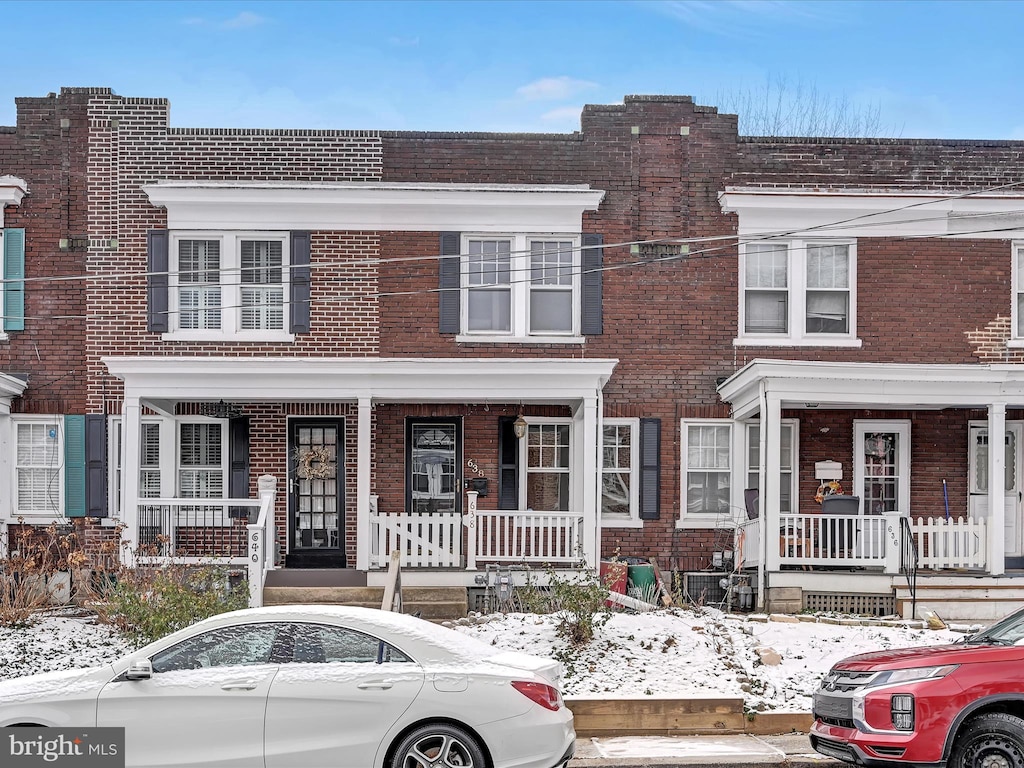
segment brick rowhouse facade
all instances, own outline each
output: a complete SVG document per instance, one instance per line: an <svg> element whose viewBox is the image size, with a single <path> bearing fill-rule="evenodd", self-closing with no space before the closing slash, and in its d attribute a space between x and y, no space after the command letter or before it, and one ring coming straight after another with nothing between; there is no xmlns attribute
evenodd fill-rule
<svg viewBox="0 0 1024 768"><path fill-rule="evenodd" d="M602 555L657 556L665 567L691 572L711 567L713 553L732 546L727 526L686 527L682 420L730 418L731 409L715 388L754 359L864 363L958 364L1023 363L1024 349L1008 344L1011 334L1013 239L871 236L869 229L857 235L857 346L746 345L738 339L740 279L736 213L725 213L719 197L727 188L920 192L949 197L1018 184L1024 170L1024 143L918 140L772 139L737 136L737 118L694 103L688 97L634 96L619 105L588 105L578 133L525 134L199 129L168 128L168 101L119 97L105 89L65 89L59 97L19 100L18 132L0 129L1 171L29 179L33 195L7 211L8 227L35 215L32 226L88 232L89 253L62 253L34 242L28 253L29 275L88 271L89 284L47 284L45 291L30 289L27 315L87 314L87 320L31 328L31 339L66 345L67 357L40 364L27 332L0 346L2 370L58 378L71 369L87 372L29 392L16 411L119 413L122 387L100 360L106 356L214 356L618 359L613 376L603 392L604 417L661 419L659 516L635 527L606 527L602 533ZM606 193L598 210L584 213L583 231L604 236L602 331L579 344L473 343L438 331L438 232L313 231L311 331L289 343L168 342L146 329L146 231L166 227L165 213L148 200L141 187L158 181L371 182L435 184L586 185ZM953 514L967 512L969 422L987 418L983 409L889 410L849 407L838 409L786 409L781 416L799 421L798 509L815 507L815 461L834 458L851 467L854 422L863 419L909 420L913 430L911 487L915 515L940 516L944 510L943 480ZM463 418L464 452L493 481L499 470L496 423L499 416L566 416L563 405L451 403L377 403L373 418L373 488L385 510L404 507L405 422L408 417L457 416ZM284 477L289 459L283 438L287 416L355 416L349 403L246 403L251 422L252 480L264 473ZM345 472L348 560L354 562L354 466ZM687 240L689 254L668 255L649 243L664 240ZM1024 420L1024 409L1009 408L1007 421ZM55 131L52 121L66 114L70 128ZM485 510L498 503L494 494L479 500ZM60 170L47 160L67 154Z"/></svg>

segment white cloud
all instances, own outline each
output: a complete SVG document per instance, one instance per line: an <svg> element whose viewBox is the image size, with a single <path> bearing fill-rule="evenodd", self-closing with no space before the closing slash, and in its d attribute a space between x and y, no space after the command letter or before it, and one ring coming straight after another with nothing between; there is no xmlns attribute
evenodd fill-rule
<svg viewBox="0 0 1024 768"><path fill-rule="evenodd" d="M223 22L221 26L228 29L248 28L264 24L267 20L263 17L248 11L242 11L235 16Z"/></svg>
<svg viewBox="0 0 1024 768"><path fill-rule="evenodd" d="M589 81L576 79L564 76L542 78L522 86L516 89L517 95L529 101L552 100L565 99L582 92L597 88L597 84Z"/></svg>

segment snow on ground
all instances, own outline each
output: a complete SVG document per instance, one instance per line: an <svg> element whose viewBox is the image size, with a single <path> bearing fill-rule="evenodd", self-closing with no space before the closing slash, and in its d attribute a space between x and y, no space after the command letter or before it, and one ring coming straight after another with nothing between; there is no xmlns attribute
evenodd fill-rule
<svg viewBox="0 0 1024 768"><path fill-rule="evenodd" d="M732 616L713 610L670 609L641 614L613 613L609 622L599 627L592 644L572 650L556 633L557 617L528 614L477 616L456 623L453 628L499 648L556 657L565 667L564 694L570 698L673 698L742 697L751 711L809 712L811 694L834 662L856 653L887 648L948 643L963 636L962 631L918 629L906 626L884 626L876 622L856 626L827 623L768 621L766 616ZM48 671L96 665L112 661L131 648L113 629L87 618L50 615L28 629L0 628L0 679Z"/></svg>

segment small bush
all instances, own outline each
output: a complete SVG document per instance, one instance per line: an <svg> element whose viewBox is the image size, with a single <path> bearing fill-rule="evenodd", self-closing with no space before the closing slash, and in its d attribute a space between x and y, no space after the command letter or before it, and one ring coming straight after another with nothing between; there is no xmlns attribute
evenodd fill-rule
<svg viewBox="0 0 1024 768"><path fill-rule="evenodd" d="M0 626L15 627L30 625L38 611L58 602L58 575L80 567L86 557L78 547L76 534L66 527L53 524L45 528L20 525L9 535L6 544L8 555L0 561Z"/></svg>
<svg viewBox="0 0 1024 768"><path fill-rule="evenodd" d="M573 576L566 577L550 572L548 588L543 588L529 584L519 590L524 606L529 612L543 614L555 614L559 620L555 632L573 646L585 645L593 639L595 630L611 619L611 613L606 603L609 590L591 570L582 570Z"/></svg>
<svg viewBox="0 0 1024 768"><path fill-rule="evenodd" d="M188 567L182 564L171 564L165 566L150 568L121 569L114 580L110 578L93 606L103 619L117 627L134 643L140 646L213 615L247 607L248 591L245 582L231 587L228 569L221 566Z"/></svg>

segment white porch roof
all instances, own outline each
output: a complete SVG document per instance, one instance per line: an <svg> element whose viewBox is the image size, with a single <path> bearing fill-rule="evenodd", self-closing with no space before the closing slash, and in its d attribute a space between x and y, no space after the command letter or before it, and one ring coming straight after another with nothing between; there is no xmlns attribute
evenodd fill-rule
<svg viewBox="0 0 1024 768"><path fill-rule="evenodd" d="M548 358L494 359L406 358L176 357L102 357L109 372L125 382L125 396L139 397L143 403L165 412L173 412L173 402L230 400L235 402L276 401L354 401L367 398L377 402L455 402L470 403L511 402L559 404L577 404L582 397L599 395L618 361L614 359L552 359Z"/></svg>
<svg viewBox="0 0 1024 768"><path fill-rule="evenodd" d="M9 414L13 399L22 395L28 384L26 379L6 373L0 372L0 414Z"/></svg>
<svg viewBox="0 0 1024 768"><path fill-rule="evenodd" d="M732 404L734 419L748 418L761 412L762 390L781 398L781 407L785 409L811 408L936 409L951 407L966 408L985 408L996 403L1012 407L1024 407L1024 365L997 364L983 365L961 364L942 365L922 364L795 361L758 359L749 363L717 387L722 401Z"/></svg>

